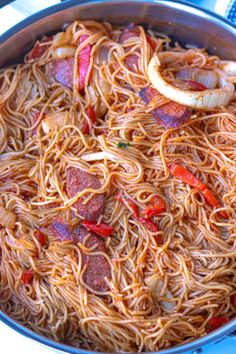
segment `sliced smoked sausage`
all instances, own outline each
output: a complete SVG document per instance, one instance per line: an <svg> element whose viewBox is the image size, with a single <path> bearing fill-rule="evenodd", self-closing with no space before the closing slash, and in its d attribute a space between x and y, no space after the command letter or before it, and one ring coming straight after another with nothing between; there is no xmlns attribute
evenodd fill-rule
<svg viewBox="0 0 236 354"><path fill-rule="evenodd" d="M78 168L71 167L66 170L66 186L67 192L70 198L72 198L82 191L89 188L94 189L99 189L101 186L100 182L97 176L93 174L87 172ZM78 214L88 220L92 221L96 221L103 211L104 203L104 194L95 194L92 198L87 204L83 204L83 200L84 201L88 195L86 195L80 198L73 206L78 210Z"/></svg>
<svg viewBox="0 0 236 354"><path fill-rule="evenodd" d="M69 88L73 88L73 81L74 63L74 59L75 58L71 57L70 58L60 59L55 59L50 62L48 66L48 72L49 78L51 82L58 82L65 86Z"/></svg>
<svg viewBox="0 0 236 354"><path fill-rule="evenodd" d="M101 252L106 253L106 246L104 241L101 237L96 235L82 226L73 226L68 224L64 218L60 217L56 217L51 224L50 229L53 234L58 240L62 241L71 241L75 244L80 243L84 244L85 247L89 249L95 246L92 252ZM110 278L111 272L110 265L108 261L104 256L100 255L88 255L81 251L82 257L82 267L86 266L86 269L83 275L83 279L86 284L93 289L99 292L105 292L109 290L109 286L105 280L105 277Z"/></svg>

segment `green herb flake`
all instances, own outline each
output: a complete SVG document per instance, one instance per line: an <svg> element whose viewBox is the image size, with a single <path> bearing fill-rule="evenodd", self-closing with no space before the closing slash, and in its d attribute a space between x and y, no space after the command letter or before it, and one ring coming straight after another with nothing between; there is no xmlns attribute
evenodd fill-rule
<svg viewBox="0 0 236 354"><path fill-rule="evenodd" d="M117 148L126 148L131 145L129 144L131 143L120 142L117 143Z"/></svg>

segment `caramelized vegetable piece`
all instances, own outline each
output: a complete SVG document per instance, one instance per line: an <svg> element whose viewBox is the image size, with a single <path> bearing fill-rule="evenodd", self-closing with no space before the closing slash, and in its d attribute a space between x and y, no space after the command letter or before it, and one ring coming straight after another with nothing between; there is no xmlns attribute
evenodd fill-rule
<svg viewBox="0 0 236 354"><path fill-rule="evenodd" d="M156 42L151 36L147 35L146 38L147 41L150 46L151 47L153 51L155 51L157 44Z"/></svg>
<svg viewBox="0 0 236 354"><path fill-rule="evenodd" d="M220 203L217 200L213 194L209 189L205 188L202 192L202 193L209 204L210 204L214 207L216 208L220 208L221 207ZM219 214L222 218L228 219L228 214L224 211L220 211Z"/></svg>
<svg viewBox="0 0 236 354"><path fill-rule="evenodd" d="M113 227L106 224L97 224L88 220L84 220L83 223L83 227L84 225L87 229L92 231L98 235L102 236L107 237L111 235L113 231Z"/></svg>
<svg viewBox="0 0 236 354"><path fill-rule="evenodd" d="M175 303L162 300L159 299L163 296L161 295L164 285L164 284L163 280L159 278L157 274L150 276L147 278L145 278L145 283L150 290L153 297L160 301L160 304L166 309L164 310L172 311L175 306ZM167 300L169 299L173 299L174 297L173 295L167 287L163 295Z"/></svg>
<svg viewBox="0 0 236 354"><path fill-rule="evenodd" d="M143 214L145 218L149 218L153 216L158 215L165 211L165 204L163 200L158 196L154 196L151 201L152 203L153 204L143 210L142 213Z"/></svg>
<svg viewBox="0 0 236 354"><path fill-rule="evenodd" d="M42 246L44 246L46 243L46 236L42 231L38 230L37 229L34 233L35 236L41 245Z"/></svg>
<svg viewBox="0 0 236 354"><path fill-rule="evenodd" d="M14 228L16 220L16 215L7 209L1 206L0 207L0 225L12 229Z"/></svg>
<svg viewBox="0 0 236 354"><path fill-rule="evenodd" d="M220 208L221 206L210 190L199 180L189 171L184 167L177 164L174 164L170 166L170 170L171 174L179 179L185 183L188 184L202 193L209 204L213 206L213 207ZM228 218L228 214L226 212L222 211L218 213L224 218Z"/></svg>
<svg viewBox="0 0 236 354"><path fill-rule="evenodd" d="M173 83L169 83L166 78L162 76L161 64L160 59L156 54L154 54L148 65L148 75L149 79L155 89L156 89L167 98L176 102L176 103L184 105L192 108L205 109L210 109L223 106L227 106L232 99L235 92L235 88L233 84L228 81L224 74L220 74L220 77L218 81L218 88L214 89L208 89L201 92L185 90L177 88Z"/></svg>
<svg viewBox="0 0 236 354"><path fill-rule="evenodd" d="M182 80L186 85L186 89L196 91L202 91L207 90L207 87L200 83L196 81L190 80Z"/></svg>
<svg viewBox="0 0 236 354"><path fill-rule="evenodd" d="M21 280L22 280L23 284L31 284L33 280L34 272L31 270L27 270L23 272Z"/></svg>
<svg viewBox="0 0 236 354"><path fill-rule="evenodd" d="M236 309L236 293L232 295L230 301L231 299L231 303Z"/></svg>
<svg viewBox="0 0 236 354"><path fill-rule="evenodd" d="M146 226L149 230L149 231L153 232L157 232L159 230L157 224L152 221L153 220L147 219L140 217L139 219L140 223L146 225Z"/></svg>
<svg viewBox="0 0 236 354"><path fill-rule="evenodd" d="M209 332L211 332L219 328L225 324L229 322L229 318L227 317L212 317L209 321L207 325L208 331Z"/></svg>
<svg viewBox="0 0 236 354"><path fill-rule="evenodd" d="M92 106L89 106L86 111L86 113L89 117L91 121L91 123L94 123L96 119L96 115L94 110ZM87 121L86 120L84 121L83 134L89 134L89 125Z"/></svg>
<svg viewBox="0 0 236 354"><path fill-rule="evenodd" d="M166 128L176 128L180 126L189 121L192 113L192 110L189 108L174 102L170 100L170 102L165 104L160 107L156 108L152 111L153 116L155 117L158 123ZM149 104L152 100L156 98L161 97L161 94L156 90L150 87L149 88L145 88L140 91L139 95L146 104Z"/></svg>
<svg viewBox="0 0 236 354"><path fill-rule="evenodd" d="M219 76L217 72L211 70L207 70L199 68L188 67L186 68L180 69L176 74L176 78L184 80L189 81L189 80L195 83L203 85L204 88L205 86L205 89L214 89L217 85L219 78ZM195 90L197 91L201 91L201 86L197 86Z"/></svg>
<svg viewBox="0 0 236 354"><path fill-rule="evenodd" d="M147 219L139 216L139 211L138 207L131 199L126 197L127 196L123 196L121 192L117 195L116 199L125 205L127 204L129 209L131 210L135 218L136 219L142 224L143 224L152 232L156 232L158 231L158 227L151 219Z"/></svg>
<svg viewBox="0 0 236 354"><path fill-rule="evenodd" d="M77 85L78 90L80 94L84 94L84 90L86 82L87 76L88 71L90 63L91 47L91 45L86 45L78 54L78 73L79 73ZM88 35L82 35L79 40L79 44L83 43L88 37Z"/></svg>
<svg viewBox="0 0 236 354"><path fill-rule="evenodd" d="M42 41L37 41L34 46L32 50L30 52L27 57L27 61L36 60L42 57L44 53L48 50L51 45L49 42L51 41L52 37L47 37L41 40Z"/></svg>
<svg viewBox="0 0 236 354"><path fill-rule="evenodd" d="M176 164L174 164L170 166L170 171L172 174L172 175L176 177L185 183L191 186L201 192L207 187L199 180L189 171L184 167L180 165Z"/></svg>
<svg viewBox="0 0 236 354"><path fill-rule="evenodd" d="M54 113L46 114L42 121L42 127L43 131L45 134L49 134L50 132L54 132L59 130L64 127L67 123L68 119L68 113L66 112L56 112Z"/></svg>
<svg viewBox="0 0 236 354"><path fill-rule="evenodd" d="M124 204L125 206L127 202L127 204L129 208L132 212L135 218L138 219L139 217L139 212L138 207L131 199L126 197L127 196L123 196L121 192L117 195L116 199L119 201L119 202Z"/></svg>

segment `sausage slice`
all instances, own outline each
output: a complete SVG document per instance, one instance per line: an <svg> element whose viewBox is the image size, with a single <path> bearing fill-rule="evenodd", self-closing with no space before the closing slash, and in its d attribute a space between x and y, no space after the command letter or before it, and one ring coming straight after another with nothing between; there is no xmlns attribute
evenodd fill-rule
<svg viewBox="0 0 236 354"><path fill-rule="evenodd" d="M74 227L70 225L61 217L55 218L50 227L50 229L55 237L61 241L71 241L75 244L80 243L84 244L85 247L89 249L95 246L92 252L101 252L106 253L106 248L104 240L100 237L96 235L82 226L78 226ZM88 255L81 251L82 257L82 267L86 266L86 269L83 275L84 282L90 287L95 290L99 292L105 292L109 290L109 287L105 280L105 277L110 278L111 274L110 264L104 256L100 255Z"/></svg>
<svg viewBox="0 0 236 354"><path fill-rule="evenodd" d="M191 109L183 105L177 103L173 101L171 101L158 108L156 108L151 112L156 119L158 123L166 128L176 128L182 125L187 122L190 118L192 113ZM148 104L156 97L161 96L159 92L153 88L149 87L150 88L145 88L140 91L139 95L146 104Z"/></svg>
<svg viewBox="0 0 236 354"><path fill-rule="evenodd" d="M85 189L90 188L94 189L98 189L102 186L96 176L78 168L71 167L66 170L66 186L67 192L70 198L72 198ZM90 201L86 204L81 204L86 199L87 195L80 198L73 206L78 210L79 215L90 221L96 221L101 214L103 210L104 206L104 194L95 194Z"/></svg>
<svg viewBox="0 0 236 354"><path fill-rule="evenodd" d="M73 56L68 58L62 59L56 59L51 61L48 66L48 72L49 78L51 82L58 82L65 86L69 88L73 88L73 78L74 64L74 60Z"/></svg>
<svg viewBox="0 0 236 354"><path fill-rule="evenodd" d="M126 42L128 40L133 37L139 37L140 33L140 31L139 27L133 24L130 24L129 26L124 29L121 33L118 41L122 44ZM133 71L134 71L138 64L138 56L134 54L131 54L127 56L125 60L125 63L130 70ZM128 52L130 48L126 48L126 52Z"/></svg>

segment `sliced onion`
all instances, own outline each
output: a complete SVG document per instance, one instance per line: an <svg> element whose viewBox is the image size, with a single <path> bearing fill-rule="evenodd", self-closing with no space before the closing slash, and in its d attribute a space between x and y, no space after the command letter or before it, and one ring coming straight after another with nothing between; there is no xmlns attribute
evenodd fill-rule
<svg viewBox="0 0 236 354"><path fill-rule="evenodd" d="M184 58L185 54L184 52L177 52L165 51L167 52L162 52L158 54L158 59L160 60L161 64L169 65L179 60L182 60Z"/></svg>
<svg viewBox="0 0 236 354"><path fill-rule="evenodd" d="M111 85L98 74L98 83L104 96L105 96L106 100L109 100L109 96L111 89ZM101 48L98 54L98 64L101 65L104 63L108 63L108 57L109 49L106 47L101 47Z"/></svg>
<svg viewBox="0 0 236 354"><path fill-rule="evenodd" d="M109 49L106 47L101 47L98 54L98 61L101 66L104 62L107 63L108 63L108 57Z"/></svg>
<svg viewBox="0 0 236 354"><path fill-rule="evenodd" d="M70 57L74 57L76 49L74 46L69 45L65 45L65 46L58 47L52 51L52 57L55 59L62 59Z"/></svg>
<svg viewBox="0 0 236 354"><path fill-rule="evenodd" d="M60 32L56 34L53 39L52 43L52 47L55 48L68 44L67 39L65 32Z"/></svg>
<svg viewBox="0 0 236 354"><path fill-rule="evenodd" d="M67 32L60 32L55 35L54 35L52 43L52 47L55 48L70 44L72 43L72 29L70 25L66 31Z"/></svg>
<svg viewBox="0 0 236 354"><path fill-rule="evenodd" d="M107 99L110 93L111 87L111 85L100 76L99 75L98 82L99 82L99 86L100 86L103 93L106 97Z"/></svg>
<svg viewBox="0 0 236 354"><path fill-rule="evenodd" d="M94 108L96 112L96 116L98 117L102 117L106 114L107 110L107 106L105 104L101 99L100 95L99 94L94 86L90 85L87 89L89 94L90 102L90 103Z"/></svg>
<svg viewBox="0 0 236 354"><path fill-rule="evenodd" d="M204 109L205 108L213 108L221 106L226 106L232 98L234 93L234 85L230 83L222 76L219 80L220 89L207 90L198 92L192 91L187 91L177 88L169 83L162 77L161 70L161 65L157 55L154 55L151 60L148 66L148 75L151 82L154 87L162 94L166 97L180 104L191 107Z"/></svg>
<svg viewBox="0 0 236 354"><path fill-rule="evenodd" d="M95 89L93 85L89 85L87 88L89 95L90 100L90 104L94 106L96 103L98 98L98 94L96 89Z"/></svg>
<svg viewBox="0 0 236 354"><path fill-rule="evenodd" d="M127 173L132 174L133 174L137 172L131 164L124 162L124 160L109 152L103 151L100 152L90 153L82 155L81 158L82 160L87 161L95 161L102 160L106 159L115 162L119 162L120 165L125 169Z"/></svg>
<svg viewBox="0 0 236 354"><path fill-rule="evenodd" d="M226 73L230 75L236 75L236 62L234 61L221 61L222 66L222 70Z"/></svg>
<svg viewBox="0 0 236 354"><path fill-rule="evenodd" d="M58 130L62 128L63 126L67 124L67 119L68 115L67 112L59 112L55 113L49 114L42 120L42 128L45 134L49 134L51 130Z"/></svg>
<svg viewBox="0 0 236 354"><path fill-rule="evenodd" d="M82 155L81 158L82 160L89 161L94 161L107 159L115 162L119 161L119 158L111 153L105 151L101 151L101 152L90 153Z"/></svg>
<svg viewBox="0 0 236 354"><path fill-rule="evenodd" d="M13 229L15 225L16 219L16 215L5 208L1 206L0 207L0 225L8 228Z"/></svg>
<svg viewBox="0 0 236 354"><path fill-rule="evenodd" d="M214 71L211 71L198 68L184 68L186 69L181 69L176 75L176 77L181 79L188 80L192 80L197 82L205 86L210 89L214 89L217 85L219 78L218 74Z"/></svg>
<svg viewBox="0 0 236 354"><path fill-rule="evenodd" d="M151 276L145 279L145 282L152 294L152 295L158 299L162 296L160 295L164 285L164 282L155 275L153 276ZM172 311L175 306L176 305L172 302L169 302L161 300L160 302L161 304L166 310L171 311ZM172 299L174 298L172 294L167 287L164 294L164 297L168 299Z"/></svg>

